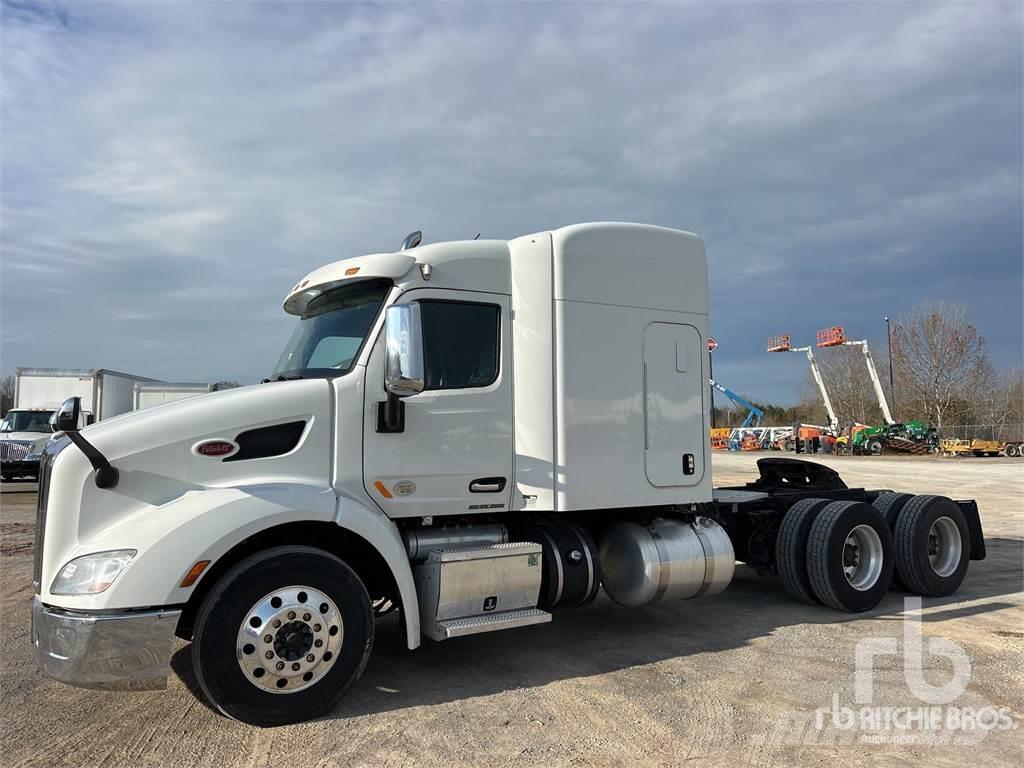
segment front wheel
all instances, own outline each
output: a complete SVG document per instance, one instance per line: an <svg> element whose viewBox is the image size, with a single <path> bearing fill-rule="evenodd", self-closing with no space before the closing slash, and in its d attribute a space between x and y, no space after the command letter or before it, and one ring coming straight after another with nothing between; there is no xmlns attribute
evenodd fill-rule
<svg viewBox="0 0 1024 768"><path fill-rule="evenodd" d="M235 565L206 597L197 615L192 652L197 681L211 703L227 716L258 726L274 726L311 719L330 709L361 674L369 657L373 640L373 614L367 590L355 572L340 559L322 550L304 546L283 546L257 553Z"/></svg>

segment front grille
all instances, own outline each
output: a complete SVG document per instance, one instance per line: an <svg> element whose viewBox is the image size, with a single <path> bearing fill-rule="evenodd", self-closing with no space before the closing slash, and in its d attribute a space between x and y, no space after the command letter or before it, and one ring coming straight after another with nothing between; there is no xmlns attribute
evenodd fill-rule
<svg viewBox="0 0 1024 768"><path fill-rule="evenodd" d="M50 479L53 463L58 453L66 447L70 442L68 438L64 437L48 444L40 460L38 476L37 509L33 575L33 583L36 594L39 594L42 572L42 560L50 483Z"/></svg>
<svg viewBox="0 0 1024 768"><path fill-rule="evenodd" d="M8 440L6 441L0 441L0 461L23 461L33 448L33 442Z"/></svg>

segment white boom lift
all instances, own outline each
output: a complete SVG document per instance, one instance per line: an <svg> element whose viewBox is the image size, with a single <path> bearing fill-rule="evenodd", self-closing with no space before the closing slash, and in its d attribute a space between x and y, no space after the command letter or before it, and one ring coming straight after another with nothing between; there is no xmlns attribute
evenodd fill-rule
<svg viewBox="0 0 1024 768"><path fill-rule="evenodd" d="M844 330L841 326L834 326L817 332L818 347L844 346L860 346L864 356L870 379L880 406L883 418L887 425L891 425L895 423L890 411L879 376L870 353L867 340L847 340Z"/></svg>

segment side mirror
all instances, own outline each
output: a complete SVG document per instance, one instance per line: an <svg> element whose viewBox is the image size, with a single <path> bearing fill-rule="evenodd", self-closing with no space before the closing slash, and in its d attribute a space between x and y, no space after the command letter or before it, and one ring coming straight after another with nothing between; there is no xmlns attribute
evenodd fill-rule
<svg viewBox="0 0 1024 768"><path fill-rule="evenodd" d="M406 397L424 391L425 381L420 306L416 303L389 306L385 318L385 341L386 347L385 370L385 385L389 394L398 397Z"/></svg>
<svg viewBox="0 0 1024 768"><path fill-rule="evenodd" d="M61 431L68 433L79 431L81 416L81 399L78 397L70 397L63 402L54 415L53 420L53 428L57 431Z"/></svg>

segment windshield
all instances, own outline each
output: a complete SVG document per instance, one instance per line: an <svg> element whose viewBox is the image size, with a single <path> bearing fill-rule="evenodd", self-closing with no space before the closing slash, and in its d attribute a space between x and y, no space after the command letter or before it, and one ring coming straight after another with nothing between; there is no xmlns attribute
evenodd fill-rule
<svg viewBox="0 0 1024 768"><path fill-rule="evenodd" d="M0 427L0 432L34 432L47 433L52 431L48 421L54 412L47 409L47 411L9 411Z"/></svg>
<svg viewBox="0 0 1024 768"><path fill-rule="evenodd" d="M345 374L351 369L378 312L391 286L388 280L372 280L348 285L329 291L310 301L305 314L301 318L270 379L331 377Z"/></svg>

